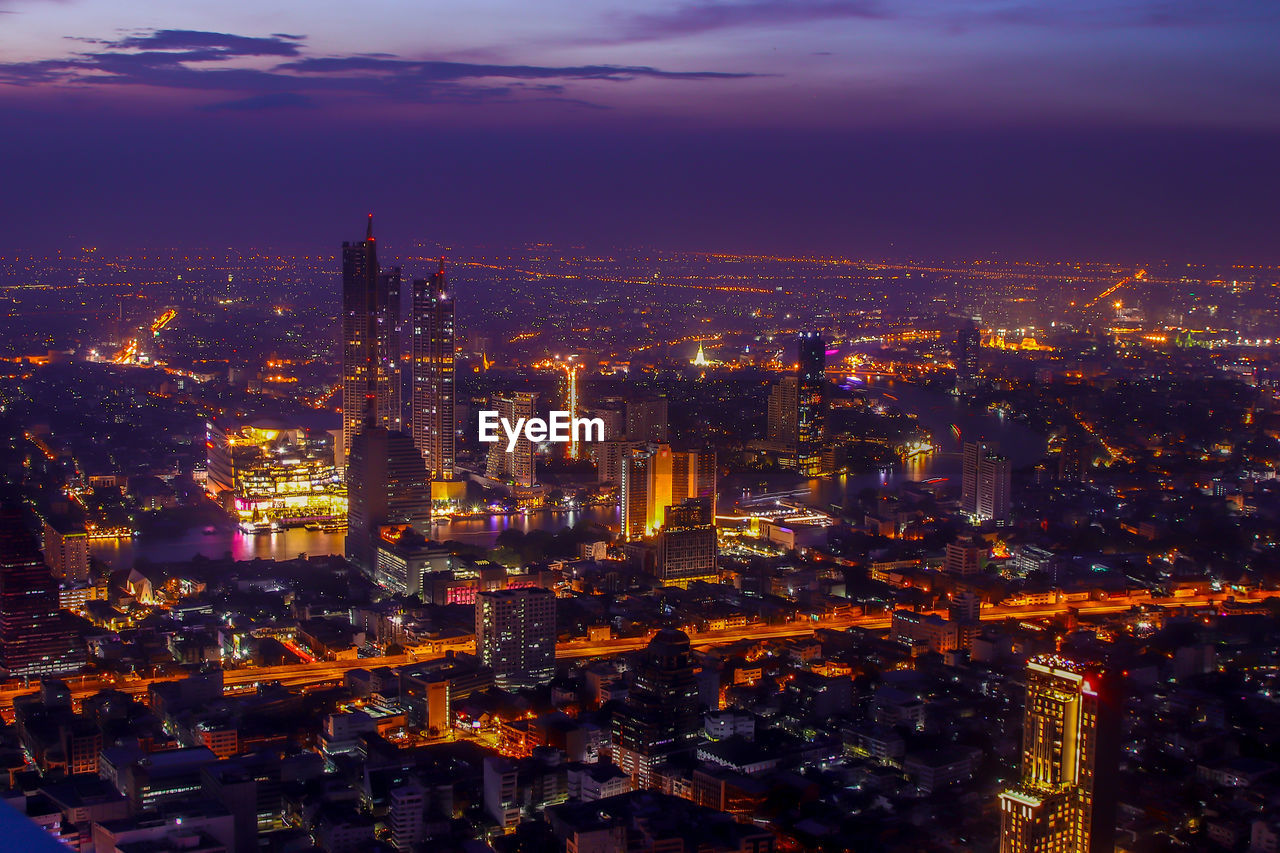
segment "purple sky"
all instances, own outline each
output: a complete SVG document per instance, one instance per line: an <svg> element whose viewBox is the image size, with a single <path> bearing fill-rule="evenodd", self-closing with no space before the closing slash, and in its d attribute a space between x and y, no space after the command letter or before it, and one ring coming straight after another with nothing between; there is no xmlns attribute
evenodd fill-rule
<svg viewBox="0 0 1280 853"><path fill-rule="evenodd" d="M721 250L907 255L1064 254L1134 259L1279 260L1280 3L1263 0L728 0L720 2L521 0L330 2L79 0L0 0L0 149L6 168L0 251L87 243L118 247L237 244L312 248L351 238L364 212L373 209L387 238L476 244L523 240Z"/></svg>

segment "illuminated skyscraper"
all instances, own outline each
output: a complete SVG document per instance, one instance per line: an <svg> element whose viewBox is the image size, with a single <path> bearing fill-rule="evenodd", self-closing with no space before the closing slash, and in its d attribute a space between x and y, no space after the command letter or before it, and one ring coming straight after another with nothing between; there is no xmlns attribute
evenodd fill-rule
<svg viewBox="0 0 1280 853"><path fill-rule="evenodd" d="M716 455L713 450L691 451L672 451L669 445L652 443L625 453L621 466L620 501L622 512L622 530L624 539L632 541L654 535L663 524L667 508L693 498L706 498L714 511L716 488Z"/></svg>
<svg viewBox="0 0 1280 853"><path fill-rule="evenodd" d="M492 668L496 683L502 687L535 687L551 680L555 673L556 636L555 595L548 589L531 587L527 588L483 591L476 595L476 634L477 654L482 665Z"/></svg>
<svg viewBox="0 0 1280 853"><path fill-rule="evenodd" d="M715 581L717 574L717 537L712 499L705 497L695 497L665 508L663 525L658 535L658 551L655 567L658 578L667 584L685 587L693 580Z"/></svg>
<svg viewBox="0 0 1280 853"><path fill-rule="evenodd" d="M977 505L977 486L980 461L987 453L991 446L983 442L965 442L962 451L961 502L960 508L963 513L971 516L976 513Z"/></svg>
<svg viewBox="0 0 1280 853"><path fill-rule="evenodd" d="M638 540L655 533L661 522L664 509L671 503L672 481L671 449L666 444L650 444L633 451L622 461L620 499L622 516L621 523L623 538L627 541Z"/></svg>
<svg viewBox="0 0 1280 853"><path fill-rule="evenodd" d="M494 480L511 483L517 486L530 487L536 485L536 471L534 457L534 448L522 430L513 450L508 453L506 435L500 435L498 440L490 445L487 458L486 476ZM497 395L491 398L490 406L512 425L523 419L535 417L538 394L531 392L516 392Z"/></svg>
<svg viewBox="0 0 1280 853"><path fill-rule="evenodd" d="M342 379L343 433L339 464L345 464L345 458L354 445L354 437L368 424L396 430L403 428L400 387L400 269L396 268L383 273L378 264L370 214L365 240L354 243L344 242L342 250L343 270L343 370Z"/></svg>
<svg viewBox="0 0 1280 853"><path fill-rule="evenodd" d="M965 442L962 455L961 511L976 523L992 522L999 526L1009 522L1011 496L1011 463L1007 458L997 454L995 445L987 442Z"/></svg>
<svg viewBox="0 0 1280 853"><path fill-rule="evenodd" d="M717 490L717 456L713 448L693 451L676 451L672 453L672 485L671 500L672 504L678 504L692 498L708 498L713 512Z"/></svg>
<svg viewBox="0 0 1280 853"><path fill-rule="evenodd" d="M822 474L822 453L826 415L826 356L825 343L819 332L801 332L799 336L799 367L797 391L798 408L796 421L797 439L797 469L802 476L813 477Z"/></svg>
<svg viewBox="0 0 1280 853"><path fill-rule="evenodd" d="M455 323L454 304L441 258L440 269L427 280L414 280L413 285L412 314L413 345L412 354L412 431L414 443L425 459L430 477L433 481L450 481L454 479L455 443Z"/></svg>
<svg viewBox="0 0 1280 853"><path fill-rule="evenodd" d="M566 373L565 400L565 409L572 420L578 418L580 413L580 404L578 374L581 368L581 364L566 362L564 366ZM567 451L568 459L578 459L582 454L576 430L572 435Z"/></svg>
<svg viewBox="0 0 1280 853"><path fill-rule="evenodd" d="M1117 774L1120 686L1115 676L1056 656L1041 656L1028 662L1020 785L1000 794L1001 830L1000 853L1100 853L1114 849L1115 801L1110 790Z"/></svg>
<svg viewBox="0 0 1280 853"><path fill-rule="evenodd" d="M345 541L347 558L372 578L376 568L376 541L386 528L410 527L424 536L429 534L431 503L430 483L423 458L405 432L370 426L357 434L348 463L348 528Z"/></svg>
<svg viewBox="0 0 1280 853"><path fill-rule="evenodd" d="M60 615L57 586L38 549L37 541L24 526L19 510L2 510L0 514L0 673L7 677L54 675L77 670L85 664L86 656L83 645Z"/></svg>

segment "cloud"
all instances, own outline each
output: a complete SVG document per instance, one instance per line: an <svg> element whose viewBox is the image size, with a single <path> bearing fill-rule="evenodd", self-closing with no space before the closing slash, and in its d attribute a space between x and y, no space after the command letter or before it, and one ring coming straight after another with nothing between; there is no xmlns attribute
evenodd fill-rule
<svg viewBox="0 0 1280 853"><path fill-rule="evenodd" d="M1076 0L1060 4L1028 3L1011 5L983 0L969 10L963 10L952 19L957 24L987 22L1084 30L1185 28L1223 25L1231 26L1280 22L1280 7L1272 0L1220 0L1214 3L1206 3L1201 0Z"/></svg>
<svg viewBox="0 0 1280 853"><path fill-rule="evenodd" d="M612 17L608 22L611 32L578 40L598 44L616 44L692 36L734 28L764 28L835 20L904 21L916 26L932 26L952 32L965 32L982 27L1008 25L1091 31L1131 28L1165 28L1262 24L1280 22L1280 5L1273 0L1221 0L1212 4L1197 0L1060 0L1056 2L1012 3L1007 0L793 0L713 0L709 2L686 2L669 10Z"/></svg>
<svg viewBox="0 0 1280 853"><path fill-rule="evenodd" d="M111 47L121 49L137 49L147 51L202 51L226 58L241 56L297 56L303 37L284 34L275 34L270 37L249 37L225 33L201 31L168 29L154 31L104 43Z"/></svg>
<svg viewBox="0 0 1280 853"><path fill-rule="evenodd" d="M233 96L202 108L220 110L267 110L280 107L315 106L320 93L365 95L389 101L417 103L469 103L537 98L582 106L600 107L566 93L566 86L576 81L604 81L623 83L642 78L677 81L733 80L756 76L748 73L713 71L671 71L648 66L595 65L547 66L409 59L383 53L336 56L306 56L304 36L280 33L265 37L190 30L154 30L111 40L82 40L95 48L60 58L0 64L0 84L27 86L54 84L81 87L148 87L162 89L219 92ZM275 57L284 61L262 68L262 59Z"/></svg>
<svg viewBox="0 0 1280 853"><path fill-rule="evenodd" d="M281 92L258 95L207 105L201 108L208 111L249 111L296 107L310 108L317 106L315 102L311 97L295 92Z"/></svg>
<svg viewBox="0 0 1280 853"><path fill-rule="evenodd" d="M616 21L617 31L612 35L590 40L605 43L635 42L693 35L729 28L770 26L848 18L874 20L896 17L895 13L878 0L747 0L747 2L690 2L669 11L636 14Z"/></svg>
<svg viewBox="0 0 1280 853"><path fill-rule="evenodd" d="M373 72L393 77L410 78L421 81L446 82L478 78L545 79L581 79L623 81L641 77L687 80L718 79L736 79L757 76L749 73L698 71L682 72L666 71L646 66L589 65L559 67L470 63L427 60L423 61L363 55L346 57L306 58L280 64L277 68L302 73Z"/></svg>

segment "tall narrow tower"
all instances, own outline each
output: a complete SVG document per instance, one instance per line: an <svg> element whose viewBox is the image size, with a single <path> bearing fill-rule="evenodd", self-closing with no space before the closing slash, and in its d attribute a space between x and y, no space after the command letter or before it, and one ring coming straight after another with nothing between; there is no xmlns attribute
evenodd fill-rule
<svg viewBox="0 0 1280 853"><path fill-rule="evenodd" d="M400 358L398 328L400 321L399 298L400 272L398 268L382 273L378 261L370 213L365 239L356 243L344 242L342 250L343 278L342 308L343 358L343 455L351 451L356 435L367 425L397 430L403 427L401 422L398 368Z"/></svg>
<svg viewBox="0 0 1280 853"><path fill-rule="evenodd" d="M973 323L969 322L958 331L952 349L952 354L956 372L956 392L963 392L972 390L976 387L980 369L981 333Z"/></svg>
<svg viewBox="0 0 1280 853"><path fill-rule="evenodd" d="M825 433L826 407L826 357L825 344L820 332L801 332L799 336L799 368L797 388L798 401L796 423L797 469L801 475L808 477L820 476L822 467L822 444Z"/></svg>
<svg viewBox="0 0 1280 853"><path fill-rule="evenodd" d="M455 446L455 322L454 303L441 257L439 270L428 279L413 281L412 316L413 345L412 366L412 432L414 443L425 459L430 478L434 481L450 481L454 479Z"/></svg>

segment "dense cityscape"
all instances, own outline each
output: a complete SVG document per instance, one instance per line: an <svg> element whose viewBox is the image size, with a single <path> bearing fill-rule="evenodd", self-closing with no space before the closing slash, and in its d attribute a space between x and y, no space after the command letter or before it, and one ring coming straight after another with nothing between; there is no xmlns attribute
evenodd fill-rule
<svg viewBox="0 0 1280 853"><path fill-rule="evenodd" d="M0 853L1280 853L1280 78L1280 5L1272 0L469 0L328 2L311 0L0 0Z"/></svg>
<svg viewBox="0 0 1280 853"><path fill-rule="evenodd" d="M359 238L317 257L211 252L6 257L5 524L0 603L8 803L53 837L80 850L1058 850L1273 849L1280 829L1268 812L1280 784L1275 728L1280 416L1272 364L1280 328L1280 268L1082 263L905 262L628 252L599 257L543 245L488 255L458 247L381 247L370 215ZM480 442L484 411L515 421L562 413L603 423L601 440Z"/></svg>

